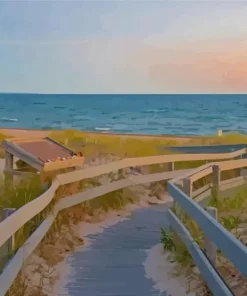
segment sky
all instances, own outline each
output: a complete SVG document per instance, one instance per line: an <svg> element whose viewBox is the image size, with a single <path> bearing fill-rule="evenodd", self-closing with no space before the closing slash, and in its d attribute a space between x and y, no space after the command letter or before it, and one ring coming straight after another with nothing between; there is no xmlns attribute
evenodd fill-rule
<svg viewBox="0 0 247 296"><path fill-rule="evenodd" d="M0 0L0 92L63 93L247 93L247 1L199 0L193 1L157 0L147 1L134 0L96 1L66 1L38 0L26 1Z"/></svg>

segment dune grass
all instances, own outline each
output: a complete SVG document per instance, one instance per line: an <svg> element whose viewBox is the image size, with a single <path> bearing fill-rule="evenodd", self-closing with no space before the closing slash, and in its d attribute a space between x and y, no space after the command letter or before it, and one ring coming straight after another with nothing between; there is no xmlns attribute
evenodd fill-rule
<svg viewBox="0 0 247 296"><path fill-rule="evenodd" d="M0 191L0 209L7 208L14 208L18 209L38 196L43 193L42 185L40 181L40 177L35 175L27 179L23 179L18 182L15 186L7 185L8 186L5 185L3 180L1 180Z"/></svg>
<svg viewBox="0 0 247 296"><path fill-rule="evenodd" d="M98 156L101 153L114 153L122 157L127 157L142 156L173 153L168 148L169 145L175 146L182 144L178 141L174 140L168 140L164 138L149 138L145 139L120 136L112 136L95 134L95 135L73 130L66 130L59 132L52 132L51 137L57 141L68 146L73 149L83 150L87 156L93 154ZM49 174L42 174L40 179L38 176L21 182L14 187L0 185L0 209L8 207L12 207L17 209L29 202L38 196L43 193L42 182L46 182L50 183L54 177L58 172L52 172ZM109 193L102 197L96 198L89 202L91 208L97 208L98 205L104 209L111 208L117 208L127 202L131 202L131 198L126 197L126 190L113 193ZM96 178L95 179L84 180L59 187L55 195L54 202L58 199L80 192L89 187L94 187L100 185ZM232 134L221 137L199 137L188 141L188 144L195 145L193 144L211 143L237 143L247 141L247 137L245 136ZM183 162L175 163L175 169L193 168L205 164L206 161L195 161L193 162ZM26 234L21 241L29 236L28 231L32 231L37 225L33 227L34 223L39 224L44 218L44 212L39 217L35 217L30 223L31 226L26 227L27 230L24 231ZM148 166L149 174L168 170L166 164ZM16 164L23 169L25 165L20 161ZM198 187L205 183L205 180L200 180ZM7 137L4 135L0 134L0 140Z"/></svg>
<svg viewBox="0 0 247 296"><path fill-rule="evenodd" d="M126 136L113 136L94 134L88 134L84 132L73 130L64 130L66 131L52 132L50 136L57 141L68 146L73 149L82 150L86 156L94 154L98 156L101 153L114 153L122 157L129 157L165 154L174 153L169 150L168 146L174 146L183 144L176 140L168 140L164 138L148 138L144 140L140 138L135 138ZM42 191L40 178L36 177L24 182L19 183L17 187L13 188L1 186L0 189L0 209L6 207L13 207L17 209L34 198L41 194ZM222 137L202 137L194 138L188 141L188 145L211 144L215 144L222 143L226 144L233 143L247 143L247 137L239 134L230 134ZM91 184L97 182L92 180L77 182L77 184L69 184L64 187L59 188L60 193L57 194L61 196L61 190L64 190L63 196L79 192L84 189L84 184ZM206 161L195 161L191 162L181 162L175 163L175 169L180 169L197 167L206 163ZM149 173L161 172L167 170L167 164L157 165L149 165ZM50 182L58 172L52 172L41 176L41 180ZM25 165L20 160L17 164L18 167L23 169ZM0 141L6 138L6 135L0 134ZM75 188L71 190L72 186ZM94 186L99 184L93 184Z"/></svg>
<svg viewBox="0 0 247 296"><path fill-rule="evenodd" d="M247 207L247 183L241 186L233 196L222 196L213 188L211 193L211 197L206 205L217 208L218 214L218 221L229 231L244 243L247 245L247 240L243 241L247 234L247 219L246 215ZM195 279L195 275L193 273L193 269L195 265L191 256L179 235L171 229L167 230L161 228L161 243L163 244L164 250L170 253L169 259L177 265L173 274L178 276L182 273L188 277L188 282L191 278ZM230 262L227 260L222 252L218 249L218 254L217 269L231 288L237 290L233 285L233 277L238 276L239 282L246 285L247 281L243 278ZM195 221L180 208L177 207L172 209L189 231L194 239L201 248L204 249L204 242L203 233ZM199 277L196 281L201 281L201 285L205 291L205 294L199 294L202 295L213 295L206 287L203 279ZM237 293L233 295L241 295Z"/></svg>
<svg viewBox="0 0 247 296"><path fill-rule="evenodd" d="M247 137L239 135L229 135L222 137L200 137L192 139L185 143L177 140L168 140L164 138L150 138L144 139L120 136L110 137L106 135L89 135L86 133L78 131L68 130L69 131L51 132L51 138L63 144L77 152L82 150L86 157L97 157L102 154L114 154L121 158L126 157L135 157L156 155L174 153L169 150L169 146L213 144L224 144L247 143ZM139 198L128 189L122 189L93 199L89 201L65 210L60 213L51 229L44 240L53 238L52 233L61 229L62 225L67 224L71 222L76 223L81 221L85 215L94 215L95 211L100 210L106 212L112 209L119 209L130 203L134 202ZM8 207L12 207L17 209L39 196L43 191L42 182L47 181L49 184L58 172L52 172L52 173L35 177L21 182L14 187L0 185L0 209ZM59 199L99 185L99 179L95 178L72 183L65 186L60 186L56 192L53 202L43 211L22 227L16 234L16 246L14 252L8 255L11 257L33 232L47 216L52 210L54 203ZM190 266L192 263L188 253L183 247L181 243L179 247L181 255L178 255L177 259L183 266ZM204 161L197 161L193 162L183 162L175 164L175 169L179 169L197 167L206 163ZM167 170L167 164L149 166L149 172L153 173ZM199 231L191 221L187 218L188 227L194 231L194 236L198 235ZM18 166L23 169L25 164L19 162ZM7 137L0 134L0 141ZM175 237L176 243L178 247L178 237Z"/></svg>
<svg viewBox="0 0 247 296"><path fill-rule="evenodd" d="M224 227L230 231L234 230L234 232L237 236L241 235L238 232L238 228L241 223L247 223L246 211L247 211L247 184L243 184L234 196L222 196L219 194L213 193L210 200L208 201L208 205L217 208L218 212L218 217L219 221ZM246 232L247 230L247 224L246 225Z"/></svg>
<svg viewBox="0 0 247 296"><path fill-rule="evenodd" d="M162 145L172 146L177 144L177 140L166 140L161 138L149 139L142 139L124 136L108 136L103 134L101 135L97 134L93 135L78 131L68 130L61 132L52 132L50 136L53 139L65 145L74 150L80 151L82 150L85 156L96 156L101 153L113 153L121 157L129 157L148 156L162 154Z"/></svg>
<svg viewBox="0 0 247 296"><path fill-rule="evenodd" d="M7 138L12 138L4 134L0 133L0 144L1 144L3 140ZM5 154L4 148L3 150L0 146L0 158L4 158Z"/></svg>
<svg viewBox="0 0 247 296"><path fill-rule="evenodd" d="M1 179L0 186L0 214L4 208L13 208L17 210L29 202L41 195L44 191L38 175L33 177L28 179L24 179L20 181L14 186L5 183ZM15 235L15 248L8 255L9 258L13 256L16 251L21 247L26 240L42 221L44 218L44 213L42 212L20 228ZM2 263L0 259L0 271L3 267L3 265L6 258L5 258ZM2 221L2 216L0 218Z"/></svg>
<svg viewBox="0 0 247 296"><path fill-rule="evenodd" d="M85 156L94 156L100 153L114 153L122 157L138 157L165 154L167 153L166 148L170 146L181 146L186 145L190 146L199 145L228 144L232 144L247 143L247 136L234 133L225 135L221 137L216 136L194 137L185 141L186 140L179 139L179 137L174 139L165 137L144 138L132 137L133 136L116 135L110 136L106 134L96 134L83 132L75 130L65 130L61 131L51 132L50 137L74 150L83 151Z"/></svg>

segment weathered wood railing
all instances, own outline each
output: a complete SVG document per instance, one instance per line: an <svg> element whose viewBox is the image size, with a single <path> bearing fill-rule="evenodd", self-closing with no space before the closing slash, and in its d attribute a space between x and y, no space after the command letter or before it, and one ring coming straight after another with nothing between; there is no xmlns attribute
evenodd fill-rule
<svg viewBox="0 0 247 296"><path fill-rule="evenodd" d="M232 254L229 254L230 261L234 252L238 252L237 259L234 259L241 268L246 271L245 267L241 267L241 256L245 256L246 260L242 262L247 261L247 249L224 229L221 225L214 221L203 210L175 185L175 181L181 179L176 171L161 173L141 176L131 177L87 190L82 192L62 199L57 202L53 208L52 212L41 224L16 253L12 259L0 275L0 296L4 296L13 282L26 260L38 245L50 228L56 217L59 211L113 191L130 186L164 180L174 179L174 182L169 184L169 192L176 201L197 221L199 225L205 227L207 226L212 227L212 232L209 236L210 239L219 241L214 237L220 235L223 239L224 243L230 245L222 249L227 248L227 255L232 248ZM53 199L55 192L59 186L86 179L95 177L125 168L136 166L143 166L155 164L170 163L169 167L172 168L171 163L184 161L211 160L222 160L235 158L245 153L245 148L236 152L219 154L187 154L168 155L123 159L119 161L106 164L59 175L55 178L50 188L39 197L23 206L2 222L0 224L0 247L10 238L26 223L47 207ZM199 174L205 166L200 169L187 170L186 176L191 176L197 172ZM205 280L210 282L213 273L204 272ZM181 224L173 222L173 226ZM199 259L194 261L200 265ZM222 244L220 242L218 247L220 248ZM210 168L209 163L206 167ZM230 295L228 294L219 294L222 295ZM178 218L174 217L174 221ZM210 279L207 278L208 273ZM170 213L171 217L174 214ZM205 231L208 234L209 230Z"/></svg>
<svg viewBox="0 0 247 296"><path fill-rule="evenodd" d="M226 180L221 181L221 172L247 167L247 159L240 159L208 164L203 166L196 171L187 174L176 179L168 182L168 192L173 197L176 206L178 205L183 210L196 222L204 233L224 254L242 274L247 278L247 247L237 239L212 217L199 205L195 201L195 195L197 200L201 200L210 194L211 186L212 185L217 189L223 190L243 184L245 181L245 175L241 173L241 176ZM218 274L214 266L192 237L185 226L173 212L169 209L169 217L171 226L180 236L184 242L193 258L201 273L214 295L233 295L225 283ZM213 184L208 184L193 192L193 183L198 180L210 175L213 174Z"/></svg>

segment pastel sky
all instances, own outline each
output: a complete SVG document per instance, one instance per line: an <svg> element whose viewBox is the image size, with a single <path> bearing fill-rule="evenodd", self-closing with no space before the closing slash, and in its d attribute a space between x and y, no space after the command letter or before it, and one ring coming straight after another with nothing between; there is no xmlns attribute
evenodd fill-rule
<svg viewBox="0 0 247 296"><path fill-rule="evenodd" d="M127 1L53 1L49 0L31 1L0 1L0 92L70 93L247 93L247 1L200 0L194 1L155 1Z"/></svg>

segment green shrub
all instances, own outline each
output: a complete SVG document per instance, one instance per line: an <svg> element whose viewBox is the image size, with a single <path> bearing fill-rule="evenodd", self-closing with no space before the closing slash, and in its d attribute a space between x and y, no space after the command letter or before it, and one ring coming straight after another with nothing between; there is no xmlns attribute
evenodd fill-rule
<svg viewBox="0 0 247 296"><path fill-rule="evenodd" d="M171 252L175 250L176 250L176 246L173 240L171 233L168 232L163 229L165 228L161 228L161 242L163 245L164 250Z"/></svg>

